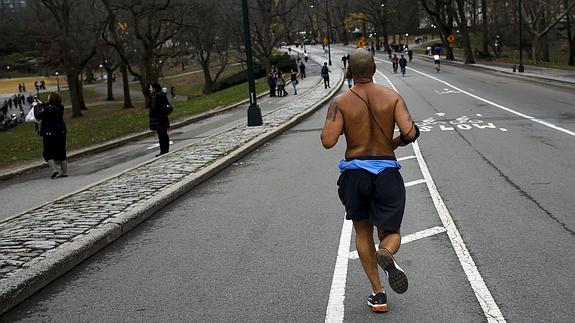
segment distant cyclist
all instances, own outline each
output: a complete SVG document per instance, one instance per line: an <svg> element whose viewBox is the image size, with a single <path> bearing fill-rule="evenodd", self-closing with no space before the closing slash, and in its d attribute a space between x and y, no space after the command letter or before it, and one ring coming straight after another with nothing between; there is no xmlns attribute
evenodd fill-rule
<svg viewBox="0 0 575 323"><path fill-rule="evenodd" d="M393 71L396 75L397 74L398 66L398 62L399 62L398 58L396 54L394 54L392 60Z"/></svg>
<svg viewBox="0 0 575 323"><path fill-rule="evenodd" d="M407 61L404 56L405 55L401 55L401 58L399 60L399 64L401 68L402 77L403 76L405 76Z"/></svg>
<svg viewBox="0 0 575 323"><path fill-rule="evenodd" d="M436 72L439 72L440 70L440 55L438 54L433 55L434 61Z"/></svg>

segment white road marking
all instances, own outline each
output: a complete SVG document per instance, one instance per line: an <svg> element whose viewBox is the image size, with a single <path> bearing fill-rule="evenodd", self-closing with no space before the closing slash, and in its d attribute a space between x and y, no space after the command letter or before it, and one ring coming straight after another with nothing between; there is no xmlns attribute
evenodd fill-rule
<svg viewBox="0 0 575 323"><path fill-rule="evenodd" d="M436 115L441 117L445 116L445 113L439 112L434 114L436 114Z"/></svg>
<svg viewBox="0 0 575 323"><path fill-rule="evenodd" d="M424 179L419 179L421 180L417 180L409 182L404 184L405 187L409 187L420 184L426 183L426 180Z"/></svg>
<svg viewBox="0 0 575 323"><path fill-rule="evenodd" d="M156 148L160 146L158 142L157 144L155 144L146 148L148 150L150 150ZM169 143L169 145L173 145L174 143L174 142L170 140Z"/></svg>
<svg viewBox="0 0 575 323"><path fill-rule="evenodd" d="M458 258L466 275L483 310L488 322L504 322L506 321L487 287L457 228L454 223L452 218L447 208L440 195L428 169L416 141L413 145L420 167L425 179L433 201L442 222L446 230Z"/></svg>
<svg viewBox="0 0 575 323"><path fill-rule="evenodd" d="M447 232L445 228L441 226L434 227L424 230L405 236L401 238L401 243L402 245L424 238L439 234L440 233ZM349 252L349 258L350 260L359 258L357 250ZM378 244L375 245L376 251L378 248Z"/></svg>
<svg viewBox="0 0 575 323"><path fill-rule="evenodd" d="M412 145L419 164L436 209L443 224L446 229L452 245L478 300L483 310L488 322L506 322L498 306L493 298L475 264L445 204L442 199L429 171L421 153L418 143L414 142ZM377 71L386 78L391 86L397 91L392 82L381 72Z"/></svg>
<svg viewBox="0 0 575 323"><path fill-rule="evenodd" d="M396 160L399 161L397 162L402 161L416 158L416 156L412 155L410 156L402 157Z"/></svg>
<svg viewBox="0 0 575 323"><path fill-rule="evenodd" d="M340 239L338 253L335 266L331 287L328 304L325 321L327 323L343 322L344 314L345 287L346 283L349 250L351 241L352 229L352 221L344 219Z"/></svg>
<svg viewBox="0 0 575 323"><path fill-rule="evenodd" d="M457 87L447 82L437 78L433 76L408 67L408 69L413 71L419 74L427 77L442 83L460 92L479 100L489 104L500 109L532 121L573 136L575 136L575 132L564 128L559 127L549 122L530 116L506 107L493 102L468 92ZM376 58L376 60L387 62L381 59ZM376 71L380 73L382 72Z"/></svg>

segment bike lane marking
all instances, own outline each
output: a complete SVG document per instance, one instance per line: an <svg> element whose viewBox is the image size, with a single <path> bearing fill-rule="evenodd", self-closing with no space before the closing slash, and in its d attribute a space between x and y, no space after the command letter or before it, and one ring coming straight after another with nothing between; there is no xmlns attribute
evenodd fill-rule
<svg viewBox="0 0 575 323"><path fill-rule="evenodd" d="M541 124L545 126L562 132L570 135L575 137L575 132L555 125L549 122L530 116L506 107L481 97L468 92L440 79L426 73L417 70L409 67L407 68L419 74L444 84L462 93L484 102L493 106L500 109L516 115L534 122ZM374 58L376 60L390 64L392 64L386 61L379 58ZM380 73L382 72L376 71Z"/></svg>
<svg viewBox="0 0 575 323"><path fill-rule="evenodd" d="M457 228L443 200L440 195L420 150L419 146L417 142L413 142L412 145L419 165L436 209L453 247L455 252L479 302L488 321L489 322L506 322L504 317L486 285ZM379 71L376 72L383 76L396 92L396 88L386 75Z"/></svg>

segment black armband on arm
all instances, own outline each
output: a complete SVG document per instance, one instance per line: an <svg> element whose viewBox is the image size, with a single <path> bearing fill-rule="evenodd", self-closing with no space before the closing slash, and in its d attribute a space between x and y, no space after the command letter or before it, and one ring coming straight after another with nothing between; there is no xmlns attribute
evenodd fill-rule
<svg viewBox="0 0 575 323"><path fill-rule="evenodd" d="M413 125L413 126L408 133L409 134L413 128L414 126L415 130L415 135L413 139L414 140L409 140L404 137L403 134L400 134L400 138L399 136L401 142L406 145L416 141L415 140L419 137L420 133L420 131L418 127L414 122Z"/></svg>

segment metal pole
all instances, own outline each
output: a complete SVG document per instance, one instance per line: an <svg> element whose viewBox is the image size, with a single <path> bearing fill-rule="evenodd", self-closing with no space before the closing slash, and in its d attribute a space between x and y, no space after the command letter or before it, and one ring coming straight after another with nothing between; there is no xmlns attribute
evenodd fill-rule
<svg viewBox="0 0 575 323"><path fill-rule="evenodd" d="M330 44L332 40L331 31L331 25L330 14L329 9L328 0L325 1L326 5L327 24L328 34L328 63L331 67L332 63L331 56L331 51Z"/></svg>
<svg viewBox="0 0 575 323"><path fill-rule="evenodd" d="M249 92L250 101L250 105L248 108L247 113L248 121L247 119L248 126L261 126L263 123L261 112L258 105L257 106L255 84L253 68L253 62L251 44L251 35L249 23L249 13L248 9L247 0L242 0L242 6L244 29L245 44L247 68L247 73Z"/></svg>
<svg viewBox="0 0 575 323"><path fill-rule="evenodd" d="M57 92L60 92L59 77L59 72L54 73L56 74L57 80Z"/></svg>
<svg viewBox="0 0 575 323"><path fill-rule="evenodd" d="M523 58L523 54L522 25L522 9L521 0L518 0L519 20L519 55L519 61L518 72L524 72Z"/></svg>

